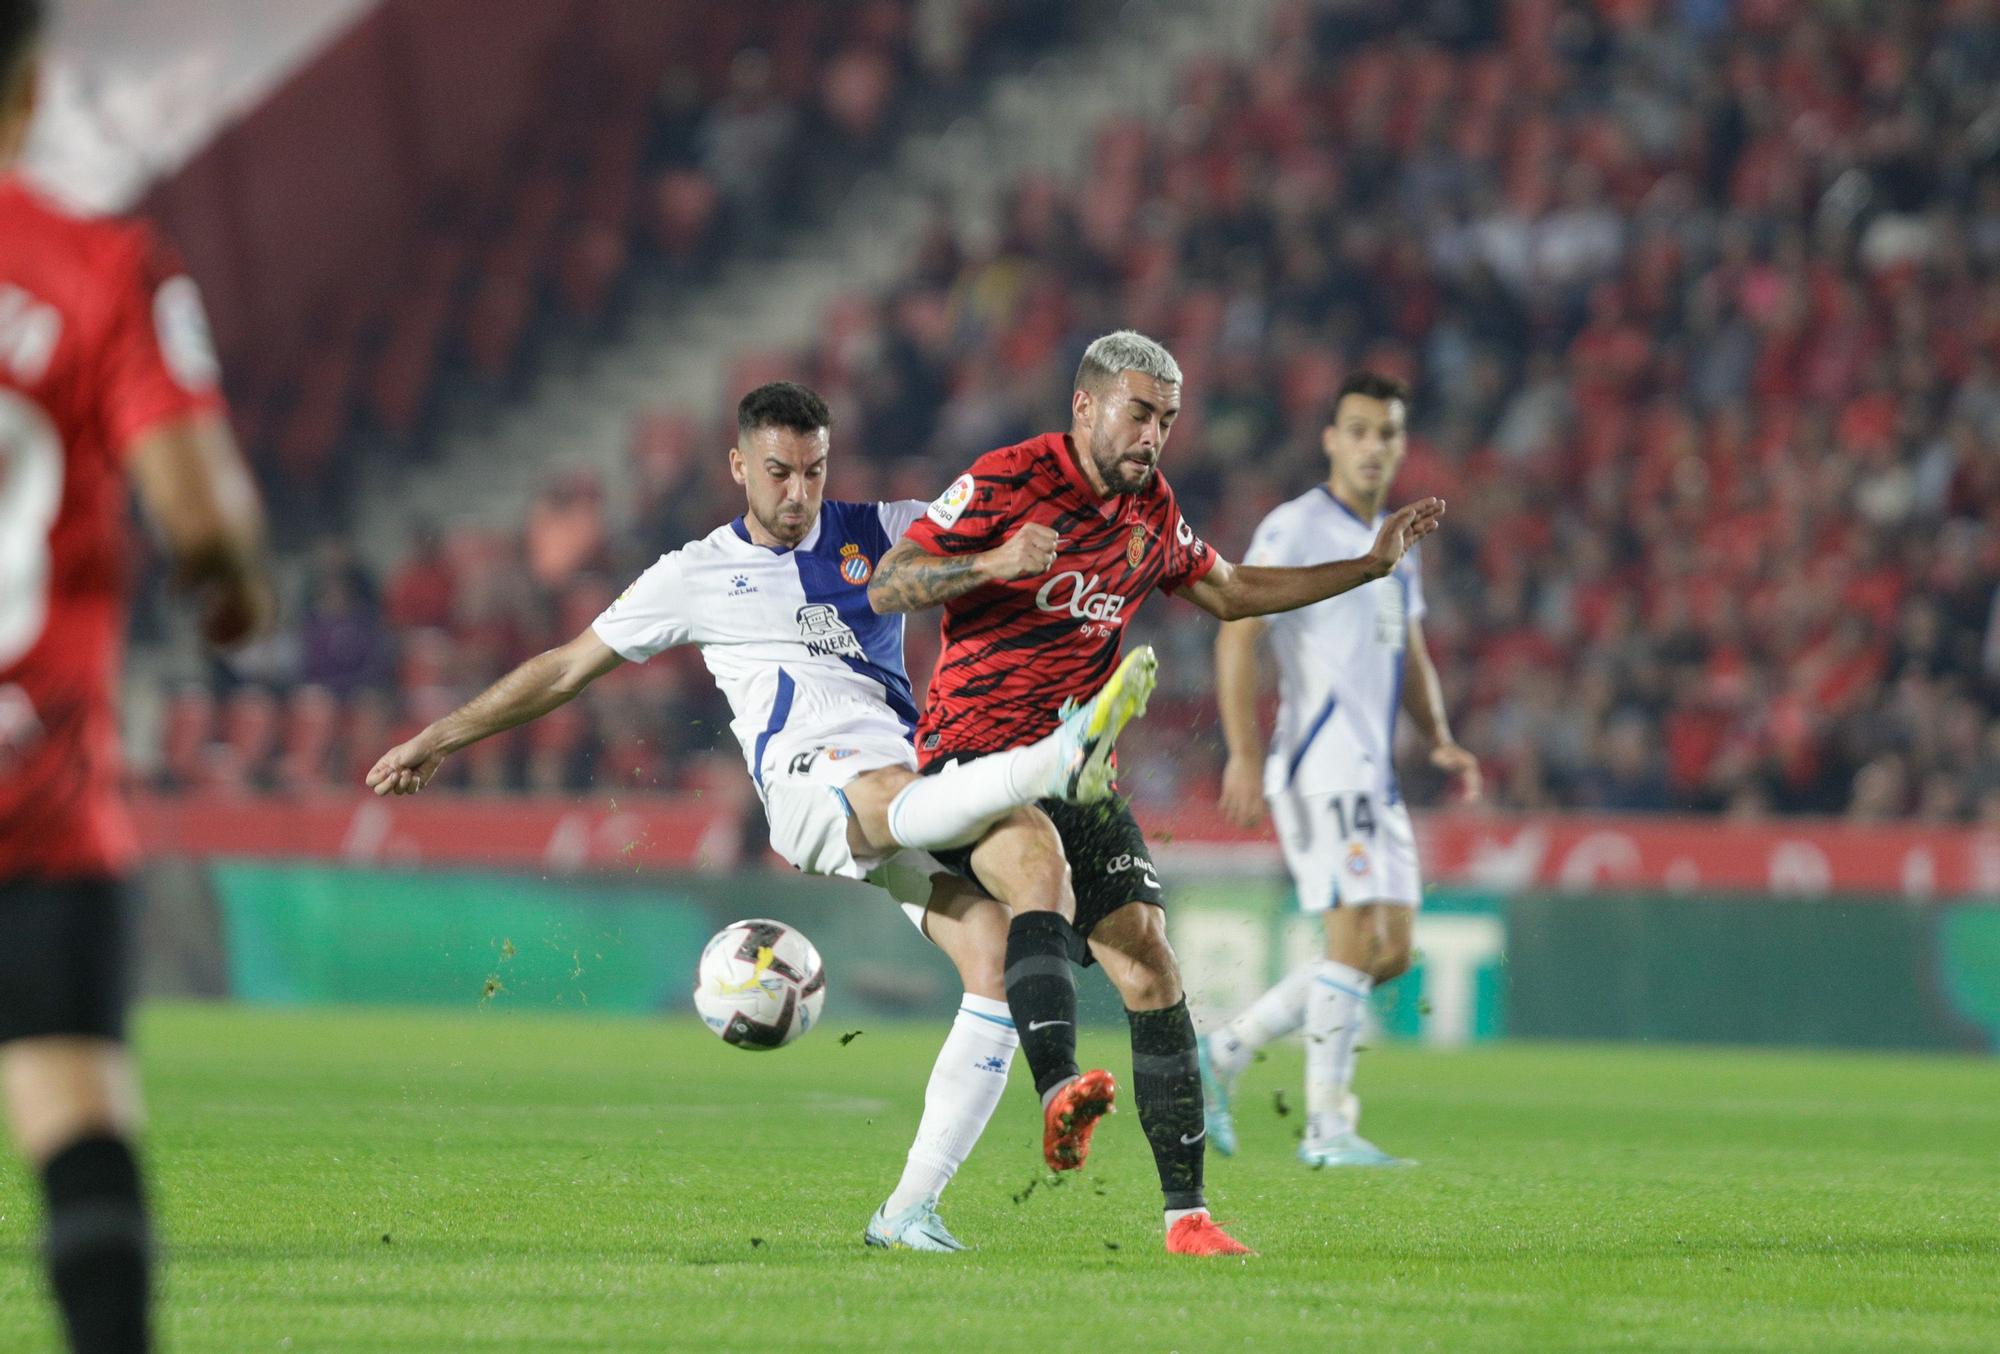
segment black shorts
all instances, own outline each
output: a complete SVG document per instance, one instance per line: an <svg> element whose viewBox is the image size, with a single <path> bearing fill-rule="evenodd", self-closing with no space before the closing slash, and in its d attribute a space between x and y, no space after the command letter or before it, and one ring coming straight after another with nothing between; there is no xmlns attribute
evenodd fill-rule
<svg viewBox="0 0 2000 1354"><path fill-rule="evenodd" d="M1045 798L1036 805L1053 821L1070 867L1076 906L1072 959L1083 966L1094 962L1085 942L1097 924L1116 910L1134 901L1164 908L1164 893L1141 830L1122 797L1085 804ZM971 848L932 850L928 853L951 871L986 889L970 866ZM953 760L970 761L977 753L936 760L923 769L927 775Z"/></svg>
<svg viewBox="0 0 2000 1354"><path fill-rule="evenodd" d="M131 921L128 889L122 881L111 879L49 880L16 878L0 880L0 1042L36 1036L94 1036L123 1042L129 1001L129 940Z"/></svg>

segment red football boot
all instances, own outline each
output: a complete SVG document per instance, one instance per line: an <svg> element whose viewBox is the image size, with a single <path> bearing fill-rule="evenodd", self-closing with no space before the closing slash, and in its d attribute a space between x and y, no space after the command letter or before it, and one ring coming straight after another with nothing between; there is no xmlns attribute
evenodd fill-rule
<svg viewBox="0 0 2000 1354"><path fill-rule="evenodd" d="M1049 1170L1064 1171L1080 1168L1085 1162L1096 1123L1104 1115L1115 1112L1116 1083L1109 1071L1094 1069L1085 1072L1058 1091L1045 1108L1044 1158Z"/></svg>
<svg viewBox="0 0 2000 1354"><path fill-rule="evenodd" d="M1174 1223L1166 1237L1166 1248L1169 1253L1194 1256L1246 1256L1257 1254L1227 1234L1204 1210L1183 1216Z"/></svg>

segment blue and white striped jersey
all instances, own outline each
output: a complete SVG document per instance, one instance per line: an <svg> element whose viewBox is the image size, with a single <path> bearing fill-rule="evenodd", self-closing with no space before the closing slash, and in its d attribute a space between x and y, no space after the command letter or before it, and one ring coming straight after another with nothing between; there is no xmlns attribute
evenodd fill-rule
<svg viewBox="0 0 2000 1354"><path fill-rule="evenodd" d="M660 558L592 623L599 638L627 660L641 661L676 645L695 644L733 711L732 729L761 788L763 767L776 747L805 741L832 742L841 734L892 734L907 739L919 717L901 649L904 617L873 612L866 590L876 564L928 505L920 500L877 503L824 502L818 521L796 549L754 545L742 517Z"/></svg>

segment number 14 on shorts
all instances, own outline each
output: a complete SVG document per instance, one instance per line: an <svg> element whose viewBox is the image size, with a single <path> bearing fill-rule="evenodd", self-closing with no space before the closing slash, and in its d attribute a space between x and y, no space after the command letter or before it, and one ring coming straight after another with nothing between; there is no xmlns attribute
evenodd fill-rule
<svg viewBox="0 0 2000 1354"><path fill-rule="evenodd" d="M1327 796L1327 802L1335 823L1336 835L1341 838L1362 837L1373 838L1376 834L1376 821L1370 795L1366 792L1346 795L1336 794Z"/></svg>

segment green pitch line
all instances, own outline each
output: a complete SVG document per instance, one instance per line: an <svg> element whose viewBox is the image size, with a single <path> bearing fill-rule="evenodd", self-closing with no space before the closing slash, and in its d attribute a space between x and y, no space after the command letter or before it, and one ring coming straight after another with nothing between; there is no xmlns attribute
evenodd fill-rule
<svg viewBox="0 0 2000 1354"><path fill-rule="evenodd" d="M1366 1132L1422 1167L1387 1173L1306 1172L1289 1155L1301 1116L1296 1052L1251 1068L1238 1088L1241 1156L1209 1165L1216 1214L1264 1254L1248 1262L1189 1261L1163 1255L1152 1166L1131 1105L1100 1130L1090 1169L1053 1186L1037 1171L1039 1128L1024 1069L942 1211L974 1253L955 1258L866 1251L858 1236L899 1169L942 1029L843 1024L836 1005L826 1027L787 1051L752 1055L725 1047L687 1017L656 1022L514 1017L496 1005L457 1016L160 1008L140 1022L154 1121L148 1142L165 1232L163 1327L169 1351L535 1351L685 1349L1041 1351L1520 1349L1992 1350L2000 1347L2000 1093L1993 1063L1951 1059L1525 1046L1452 1054L1380 1049L1363 1058ZM33 1261L37 1209L19 1168L0 1173L0 1350L55 1348ZM1091 1034L1084 1053L1123 1075L1129 1064L1118 1039Z"/></svg>

